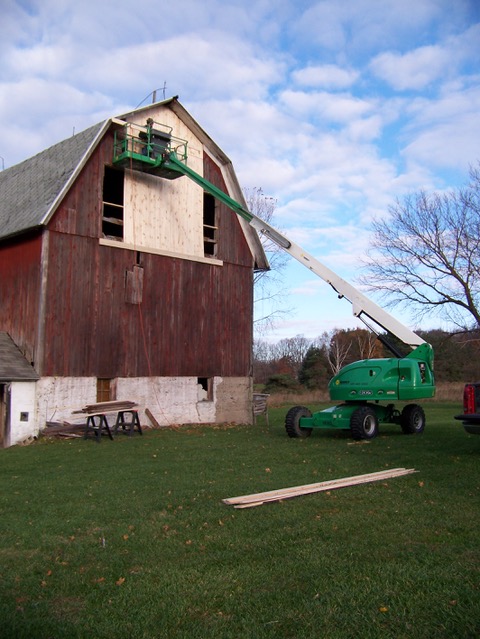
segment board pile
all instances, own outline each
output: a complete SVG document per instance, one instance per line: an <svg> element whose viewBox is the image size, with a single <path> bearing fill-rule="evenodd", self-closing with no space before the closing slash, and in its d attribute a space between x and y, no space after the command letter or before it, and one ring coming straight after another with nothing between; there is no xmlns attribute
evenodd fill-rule
<svg viewBox="0 0 480 639"><path fill-rule="evenodd" d="M221 501L227 505L233 505L235 509L245 508L249 508L265 504L308 494L325 491L329 491L340 488L398 477L417 472L416 469L396 468L389 470L383 471L327 481L265 492L224 499Z"/></svg>
<svg viewBox="0 0 480 639"><path fill-rule="evenodd" d="M137 406L136 402L127 400L114 400L110 401L102 402L91 404L87 404L81 409L73 412L73 413L102 414L108 412L114 412L127 411Z"/></svg>

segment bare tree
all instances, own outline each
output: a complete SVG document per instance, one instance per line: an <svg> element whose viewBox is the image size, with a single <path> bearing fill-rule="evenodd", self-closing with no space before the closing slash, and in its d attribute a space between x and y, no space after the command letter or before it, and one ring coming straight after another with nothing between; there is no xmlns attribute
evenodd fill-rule
<svg viewBox="0 0 480 639"><path fill-rule="evenodd" d="M352 340L354 340L359 359L369 359L382 356L381 346L375 333L367 330L358 328L350 331Z"/></svg>
<svg viewBox="0 0 480 639"><path fill-rule="evenodd" d="M480 165L470 170L470 182L466 187L442 194L419 192L392 206L388 217L375 221L371 257L366 266L366 274L360 279L372 291L380 291L389 305L404 304L417 312L417 319L433 312L453 323L457 328L464 331L480 327Z"/></svg>
<svg viewBox="0 0 480 639"><path fill-rule="evenodd" d="M264 382L266 377L275 374L288 373L292 378L297 379L305 357L311 345L311 341L302 335L298 335L292 338L285 338L275 343L271 343L261 339L255 339L253 346L254 375L256 382Z"/></svg>
<svg viewBox="0 0 480 639"><path fill-rule="evenodd" d="M290 364L290 368L293 376L297 379L301 366L312 341L302 335L297 335L292 338L285 338L279 341L277 345L277 358L287 360Z"/></svg>
<svg viewBox="0 0 480 639"><path fill-rule="evenodd" d="M351 340L345 338L345 332L334 329L328 333L327 332L323 333L321 340L323 342L326 355L332 374L335 375L341 370L347 358L352 345Z"/></svg>
<svg viewBox="0 0 480 639"><path fill-rule="evenodd" d="M270 271L259 271L254 274L255 320L255 331L257 335L262 335L268 332L279 318L290 313L291 309L287 308L285 304L285 290L283 286L283 271L288 261L288 254L265 235L259 235L270 265ZM273 219L277 203L275 198L265 195L261 187L256 187L251 189L244 189L244 195L249 211L269 224L273 225Z"/></svg>

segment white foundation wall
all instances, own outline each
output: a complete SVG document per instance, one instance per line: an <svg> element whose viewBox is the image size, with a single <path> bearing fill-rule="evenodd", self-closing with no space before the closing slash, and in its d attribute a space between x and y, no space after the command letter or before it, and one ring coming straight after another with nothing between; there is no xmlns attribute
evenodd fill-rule
<svg viewBox="0 0 480 639"><path fill-rule="evenodd" d="M36 390L36 382L11 382L10 387L10 396L9 419L10 423L9 434L7 445L14 445L22 442L29 438L38 435L38 430L36 424L36 416L35 412L36 404L35 398Z"/></svg>
<svg viewBox="0 0 480 639"><path fill-rule="evenodd" d="M247 377L245 378L219 378L219 382L216 386L216 414L215 423L221 423L253 424L253 416L253 382L252 378Z"/></svg>
<svg viewBox="0 0 480 639"><path fill-rule="evenodd" d="M148 377L146 378L118 378L113 381L116 389L116 400L134 400L139 406L140 421L142 425L151 425L144 409L148 409L161 426L190 423L219 423L226 422L244 424L249 424L253 422L252 403L252 378L231 378L213 377L212 399L207 399L207 393L198 382L197 377ZM85 405L95 403L96 399L97 378L71 378L51 377L40 379L36 384L35 421L32 434L36 435L45 428L47 422L62 422L76 423L84 421L83 416L73 413Z"/></svg>
<svg viewBox="0 0 480 639"><path fill-rule="evenodd" d="M72 423L80 421L79 416L74 414L74 411L79 410L86 404L96 403L97 378L89 377L43 377L37 383L37 410L38 430L43 430L48 422L57 422L66 421Z"/></svg>
<svg viewBox="0 0 480 639"><path fill-rule="evenodd" d="M171 378L156 377L152 378L117 379L117 398L122 399L135 399L143 410L148 409L160 425L233 422L241 424L248 424L253 422L252 405L252 380L248 378L213 378L213 387L212 400L208 400L205 392L196 377L177 377ZM149 423L148 417L144 416L145 423Z"/></svg>

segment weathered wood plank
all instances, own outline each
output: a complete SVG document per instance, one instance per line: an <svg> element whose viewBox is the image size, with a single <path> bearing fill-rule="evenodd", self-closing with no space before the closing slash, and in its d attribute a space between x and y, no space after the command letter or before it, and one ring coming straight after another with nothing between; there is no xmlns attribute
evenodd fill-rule
<svg viewBox="0 0 480 639"><path fill-rule="evenodd" d="M350 486L393 478L417 472L415 469L398 468L390 470L343 478L305 485L241 496L222 500L226 505L232 505L236 508L246 508L261 505L265 503L286 499L313 493L337 489Z"/></svg>
<svg viewBox="0 0 480 639"><path fill-rule="evenodd" d="M157 420L156 420L151 411L147 408L145 409L145 413L148 418L154 427L155 428L159 429L162 427L161 426Z"/></svg>

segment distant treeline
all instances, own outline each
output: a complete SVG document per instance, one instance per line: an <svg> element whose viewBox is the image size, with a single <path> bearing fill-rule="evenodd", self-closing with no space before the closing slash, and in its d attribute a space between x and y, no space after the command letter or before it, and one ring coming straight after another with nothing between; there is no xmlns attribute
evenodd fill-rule
<svg viewBox="0 0 480 639"><path fill-rule="evenodd" d="M281 340L274 344L264 340L256 340L254 344L254 380L256 384L262 384L273 390L295 390L301 387L312 389L325 387L331 377L347 364L361 359L393 356L389 350L377 339L375 335L364 329L335 330L311 340L301 335ZM457 333L451 333L441 330L431 330L417 333L426 341L431 344L434 350L435 366L435 377L438 382L480 381L480 331ZM406 355L409 351L409 347L390 336L385 336L395 347Z"/></svg>

